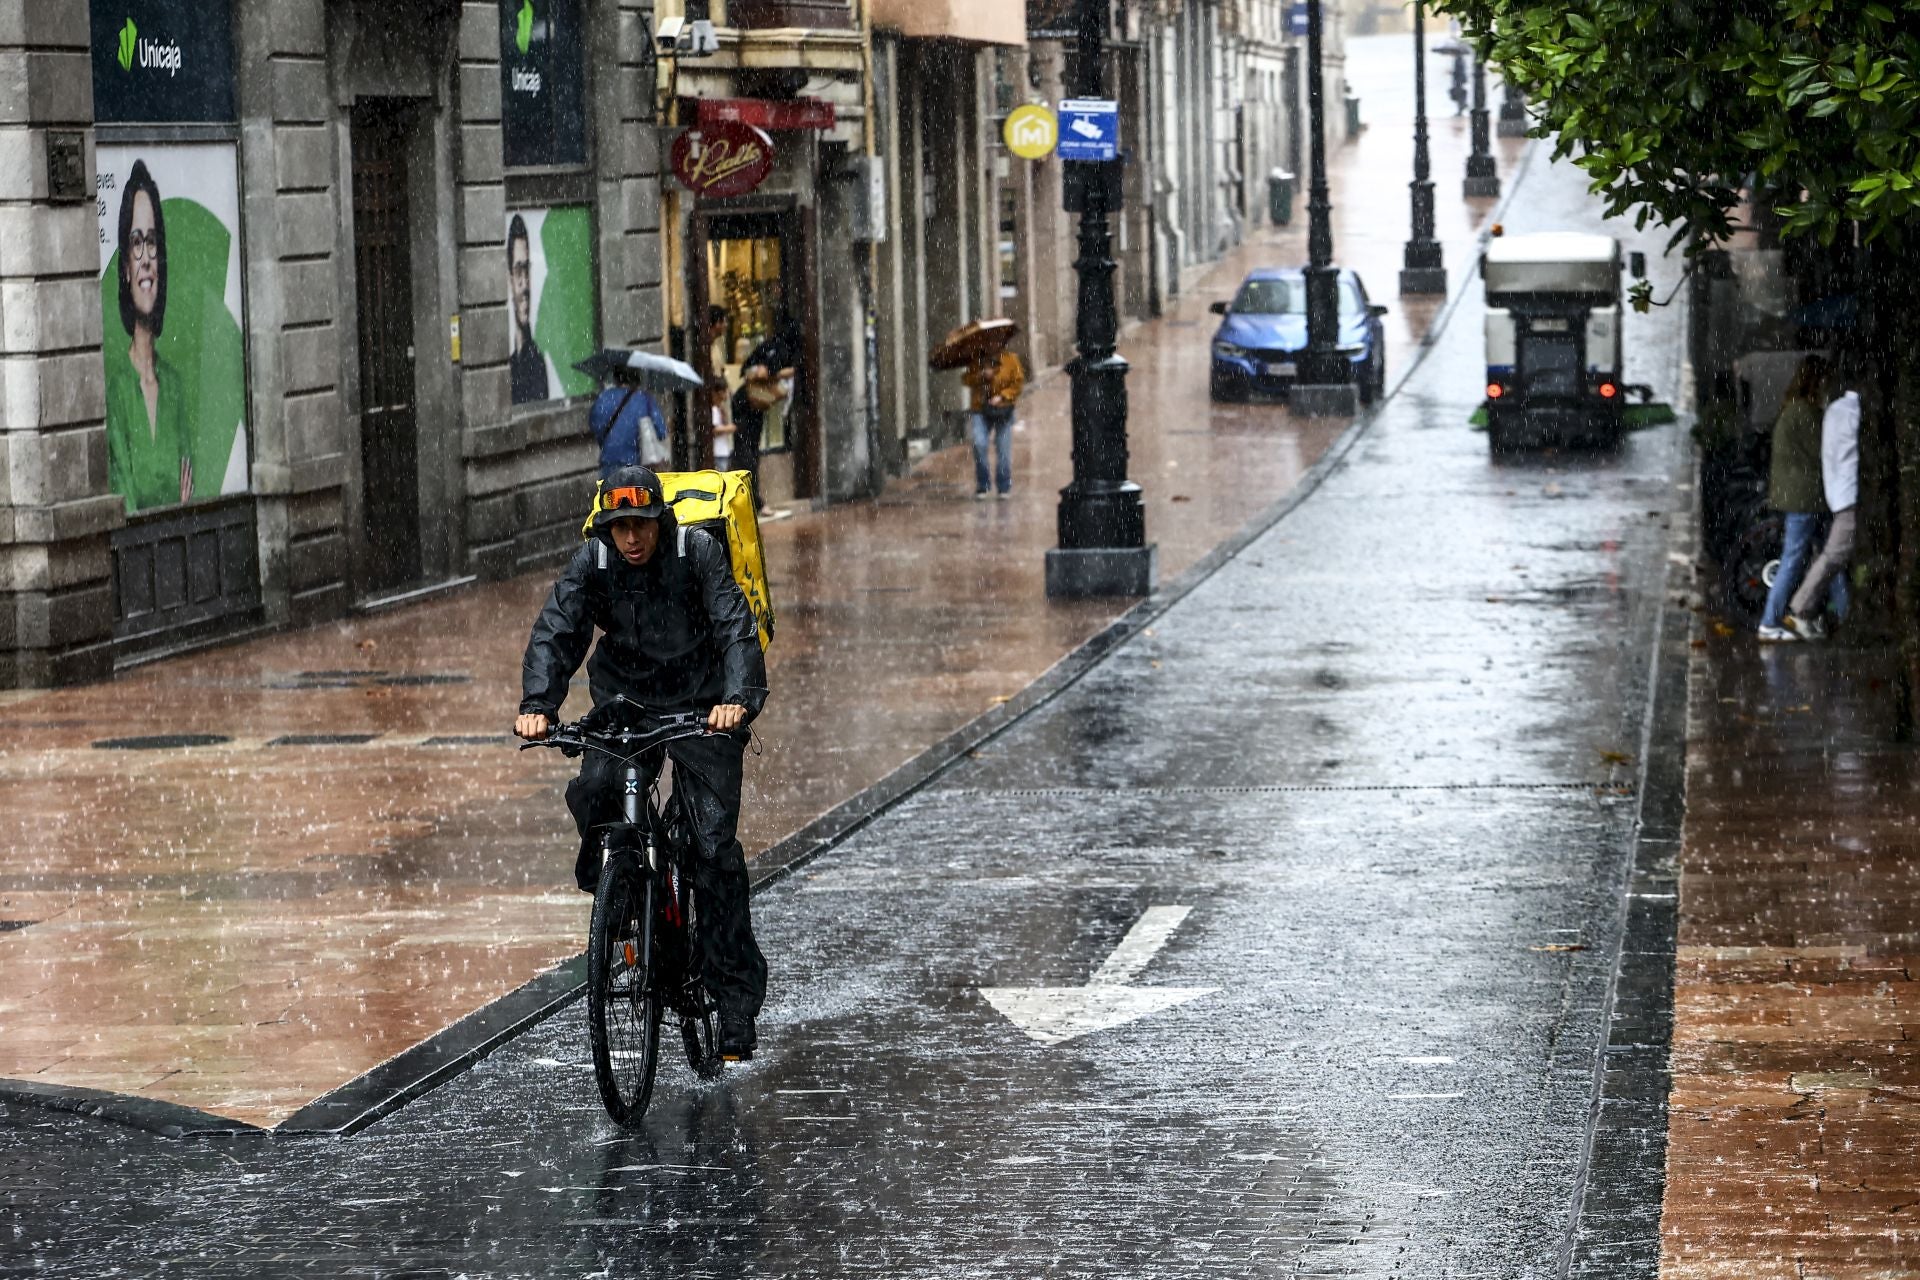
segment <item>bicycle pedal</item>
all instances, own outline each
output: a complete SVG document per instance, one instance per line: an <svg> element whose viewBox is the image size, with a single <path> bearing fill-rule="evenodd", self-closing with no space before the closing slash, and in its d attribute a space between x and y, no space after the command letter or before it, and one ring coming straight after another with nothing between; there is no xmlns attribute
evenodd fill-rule
<svg viewBox="0 0 1920 1280"><path fill-rule="evenodd" d="M750 1051L729 1054L724 1052L720 1057L723 1062L737 1063L752 1060L754 1052Z"/></svg>

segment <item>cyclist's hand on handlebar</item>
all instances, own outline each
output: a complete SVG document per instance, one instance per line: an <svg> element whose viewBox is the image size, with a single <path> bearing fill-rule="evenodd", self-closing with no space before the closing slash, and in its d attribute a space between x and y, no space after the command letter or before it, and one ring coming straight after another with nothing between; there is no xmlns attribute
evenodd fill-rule
<svg viewBox="0 0 1920 1280"><path fill-rule="evenodd" d="M547 737L551 727L547 715L535 714L520 714L515 720L514 731L520 738L530 741L538 741Z"/></svg>
<svg viewBox="0 0 1920 1280"><path fill-rule="evenodd" d="M745 708L737 704L720 704L712 707L707 720L707 730L716 733L730 732L737 729L744 723L746 715Z"/></svg>

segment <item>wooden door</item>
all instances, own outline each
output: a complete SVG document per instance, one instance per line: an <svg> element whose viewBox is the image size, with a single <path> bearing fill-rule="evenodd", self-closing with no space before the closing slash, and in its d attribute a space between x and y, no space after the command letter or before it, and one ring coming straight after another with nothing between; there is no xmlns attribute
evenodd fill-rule
<svg viewBox="0 0 1920 1280"><path fill-rule="evenodd" d="M411 582L421 574L417 426L413 341L414 327L409 232L407 145L418 114L413 104L403 100L361 100L353 109L351 131L360 384L361 490L364 539L363 590L372 593Z"/></svg>

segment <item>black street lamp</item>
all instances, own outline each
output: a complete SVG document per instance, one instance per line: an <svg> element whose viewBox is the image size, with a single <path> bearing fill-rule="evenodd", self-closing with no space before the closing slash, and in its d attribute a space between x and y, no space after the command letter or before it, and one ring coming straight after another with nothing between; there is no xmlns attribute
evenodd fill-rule
<svg viewBox="0 0 1920 1280"><path fill-rule="evenodd" d="M1424 0L1414 0L1413 13L1416 107L1414 138L1413 179L1411 185L1411 234L1404 251L1404 264L1399 278L1401 295L1446 294L1447 284L1442 247L1435 237L1434 187L1430 177L1430 165L1426 97L1424 30Z"/></svg>
<svg viewBox="0 0 1920 1280"><path fill-rule="evenodd" d="M1321 0L1307 0L1309 130L1310 134L1309 262L1305 271L1308 342L1297 363L1296 381L1290 392L1290 409L1304 416L1352 416L1359 408L1350 360L1338 350L1338 269L1332 265L1333 251L1328 185L1326 180L1321 37Z"/></svg>
<svg viewBox="0 0 1920 1280"><path fill-rule="evenodd" d="M1147 595L1156 581L1156 547L1145 543L1141 487L1128 479L1126 361L1116 353L1118 325L1108 213L1119 208L1120 160L1066 162L1069 208L1080 212L1076 333L1077 357L1069 363L1073 478L1061 491L1057 514L1058 546L1045 554L1045 584L1048 598ZM1087 99L1103 98L1103 50L1108 5L1101 0L1078 0L1075 97Z"/></svg>
<svg viewBox="0 0 1920 1280"><path fill-rule="evenodd" d="M1525 111L1525 93L1503 78L1503 94L1496 131L1499 137L1525 137L1528 130L1528 122Z"/></svg>
<svg viewBox="0 0 1920 1280"><path fill-rule="evenodd" d="M1476 57L1474 65L1473 103L1470 123L1473 150L1466 161L1463 195L1467 198L1498 197L1501 187L1494 158L1490 155L1489 120L1486 98L1485 63Z"/></svg>

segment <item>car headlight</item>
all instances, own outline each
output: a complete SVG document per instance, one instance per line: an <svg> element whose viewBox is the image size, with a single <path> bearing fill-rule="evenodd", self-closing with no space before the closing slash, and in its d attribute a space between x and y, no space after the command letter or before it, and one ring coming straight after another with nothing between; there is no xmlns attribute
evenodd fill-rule
<svg viewBox="0 0 1920 1280"><path fill-rule="evenodd" d="M1215 355L1230 358L1246 358L1251 353L1246 349L1226 341L1215 341L1212 346L1212 350Z"/></svg>

